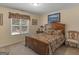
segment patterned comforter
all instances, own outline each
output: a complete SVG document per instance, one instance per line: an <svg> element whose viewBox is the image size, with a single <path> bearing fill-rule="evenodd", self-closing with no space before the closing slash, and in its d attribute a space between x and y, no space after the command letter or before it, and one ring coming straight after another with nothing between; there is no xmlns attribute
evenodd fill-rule
<svg viewBox="0 0 79 59"><path fill-rule="evenodd" d="M65 39L63 34L61 32L55 31L53 35L51 35L44 33L38 34L30 35L31 37L41 41L45 43L49 44L49 54L53 54L57 48L58 48L63 44Z"/></svg>

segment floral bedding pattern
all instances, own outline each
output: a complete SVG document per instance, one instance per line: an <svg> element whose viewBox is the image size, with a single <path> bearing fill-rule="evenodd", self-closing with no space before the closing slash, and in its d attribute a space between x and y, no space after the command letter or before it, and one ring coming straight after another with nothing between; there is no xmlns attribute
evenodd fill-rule
<svg viewBox="0 0 79 59"><path fill-rule="evenodd" d="M48 44L49 46L49 54L53 54L57 48L58 48L63 44L65 40L64 36L60 30L56 30L52 32L54 33L51 35L44 33L37 34L31 35L30 34L31 37L41 41Z"/></svg>
<svg viewBox="0 0 79 59"><path fill-rule="evenodd" d="M53 54L57 48L58 48L64 43L65 39L64 35L60 32L58 31L53 32L56 33L52 35L54 36L50 39L49 40L49 54Z"/></svg>

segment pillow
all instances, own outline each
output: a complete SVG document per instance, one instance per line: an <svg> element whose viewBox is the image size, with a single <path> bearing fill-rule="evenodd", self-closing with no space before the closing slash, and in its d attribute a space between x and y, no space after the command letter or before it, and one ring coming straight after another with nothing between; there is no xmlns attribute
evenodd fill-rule
<svg viewBox="0 0 79 59"><path fill-rule="evenodd" d="M44 33L51 35L53 35L54 30L52 29L47 29L49 30L45 30Z"/></svg>
<svg viewBox="0 0 79 59"><path fill-rule="evenodd" d="M62 31L60 30L55 30L53 34L56 35L61 35L62 33Z"/></svg>
<svg viewBox="0 0 79 59"><path fill-rule="evenodd" d="M45 30L51 29L51 24L46 24L45 26Z"/></svg>

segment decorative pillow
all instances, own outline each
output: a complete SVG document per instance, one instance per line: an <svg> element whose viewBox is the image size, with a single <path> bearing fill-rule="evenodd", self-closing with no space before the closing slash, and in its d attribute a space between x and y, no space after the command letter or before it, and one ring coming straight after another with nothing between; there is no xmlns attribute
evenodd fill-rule
<svg viewBox="0 0 79 59"><path fill-rule="evenodd" d="M60 30L56 30L52 33L55 35L61 35L62 31Z"/></svg>
<svg viewBox="0 0 79 59"><path fill-rule="evenodd" d="M45 30L51 29L51 25L53 24L46 24L45 26Z"/></svg>
<svg viewBox="0 0 79 59"><path fill-rule="evenodd" d="M45 30L44 33L51 35L53 35L54 30L52 29L47 29L49 30Z"/></svg>

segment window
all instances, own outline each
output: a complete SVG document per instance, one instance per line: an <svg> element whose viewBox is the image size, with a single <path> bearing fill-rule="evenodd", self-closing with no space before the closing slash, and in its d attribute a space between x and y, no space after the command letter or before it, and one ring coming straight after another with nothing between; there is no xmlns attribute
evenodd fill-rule
<svg viewBox="0 0 79 59"><path fill-rule="evenodd" d="M29 32L29 24L30 16L26 15L24 15L17 13L13 13L9 12L9 18L11 21L11 35L14 35L27 33Z"/></svg>
<svg viewBox="0 0 79 59"><path fill-rule="evenodd" d="M11 35L14 35L27 33L29 32L29 20L23 19L11 18L10 17L11 21Z"/></svg>

